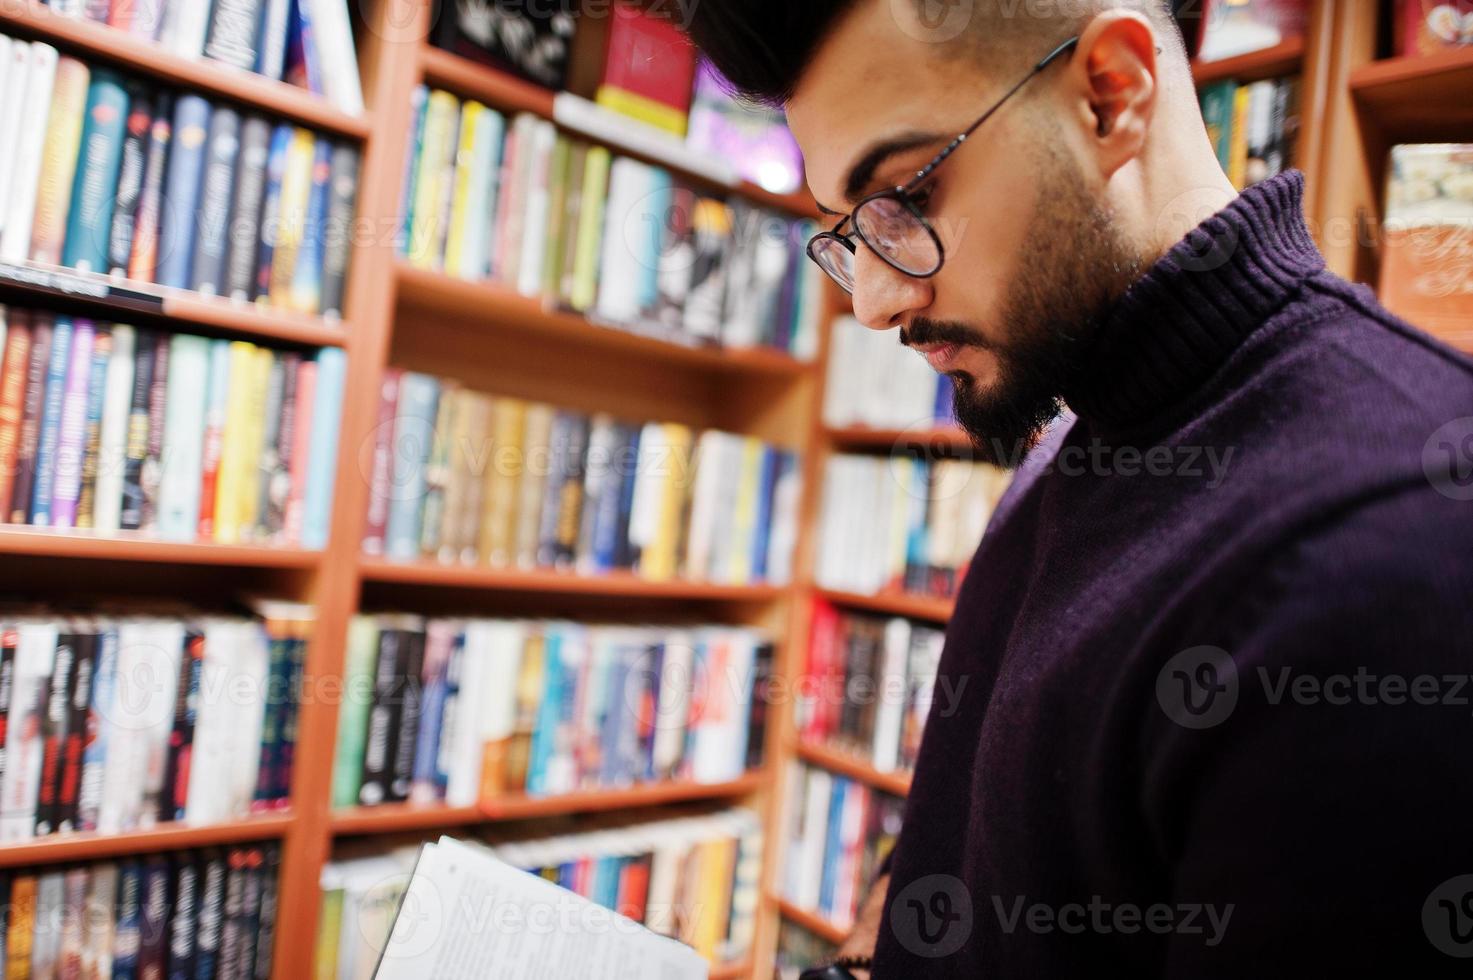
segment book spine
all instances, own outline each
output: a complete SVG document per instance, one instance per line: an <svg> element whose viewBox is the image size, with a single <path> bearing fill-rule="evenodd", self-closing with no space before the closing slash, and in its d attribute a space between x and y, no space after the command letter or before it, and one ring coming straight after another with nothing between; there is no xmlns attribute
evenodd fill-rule
<svg viewBox="0 0 1473 980"><path fill-rule="evenodd" d="M191 628L185 632L182 656L175 693L173 724L169 735L162 818L168 820L186 820L196 730L203 672L205 635L202 630Z"/></svg>
<svg viewBox="0 0 1473 980"><path fill-rule="evenodd" d="M174 133L175 96L165 91L158 96L149 133L141 184L134 216L131 225L131 245L127 266L127 278L153 282L159 258L161 227L164 211L164 184Z"/></svg>
<svg viewBox="0 0 1473 980"><path fill-rule="evenodd" d="M392 733L395 743L393 751L389 787L389 799L396 801L408 800L412 782L416 740L419 732L423 691L422 680L424 657L425 635L422 630L405 631L405 644L396 683L399 715Z"/></svg>
<svg viewBox="0 0 1473 980"><path fill-rule="evenodd" d="M140 891L140 941L137 972L138 977L161 977L164 973L167 957L169 901L169 867L167 858L159 855L143 859Z"/></svg>
<svg viewBox="0 0 1473 980"><path fill-rule="evenodd" d="M136 977L142 940L141 933L141 903L143 883L143 872L138 860L129 859L119 863L118 888L114 913L116 924L115 931L112 977Z"/></svg>
<svg viewBox="0 0 1473 980"><path fill-rule="evenodd" d="M596 296L598 266L611 159L608 150L602 147L593 147L587 152L579 218L572 290L569 300L573 309L583 312L592 307Z"/></svg>
<svg viewBox="0 0 1473 980"><path fill-rule="evenodd" d="M277 244L280 236L282 187L286 172L288 153L293 141L295 129L284 122L273 129L266 164L266 176L260 212L260 232L255 256L254 277L250 299L264 304L269 297Z"/></svg>
<svg viewBox="0 0 1473 980"><path fill-rule="evenodd" d="M157 513L157 531L161 538L178 541L193 541L198 533L202 481L204 428L206 423L211 341L204 337L176 334L169 344L168 388L164 412Z"/></svg>
<svg viewBox="0 0 1473 980"><path fill-rule="evenodd" d="M238 163L234 169L234 186L231 192L229 229L225 246L223 294L239 303L250 300L256 273L256 262L262 217L262 208L267 178L266 173L272 130L271 124L261 117L249 116L241 123L238 150Z"/></svg>
<svg viewBox="0 0 1473 980"><path fill-rule="evenodd" d="M208 3L181 3L176 0L166 0L163 25L160 36L161 43L169 50L180 57L192 59L197 58L202 54L207 34L211 9Z"/></svg>
<svg viewBox="0 0 1473 980"><path fill-rule="evenodd" d="M310 458L311 442L314 425L313 411L316 397L316 385L318 366L315 361L303 361L298 372L293 449L283 528L283 540L289 544L300 544L304 517L307 480L313 464Z"/></svg>
<svg viewBox="0 0 1473 980"><path fill-rule="evenodd" d="M52 318L47 314L37 313L32 320L32 340L29 361L27 366L20 427L18 431L15 468L12 486L10 509L7 519L9 523L27 523L30 515L32 493L35 480L36 457L45 402L45 392L54 326Z"/></svg>
<svg viewBox="0 0 1473 980"><path fill-rule="evenodd" d="M75 636L76 662L67 697L67 719L61 752L56 824L58 830L64 832L78 829L79 803L84 756L87 744L92 693L98 649L98 634L90 628L85 628Z"/></svg>
<svg viewBox="0 0 1473 980"><path fill-rule="evenodd" d="M129 109L124 125L124 130L108 222L105 271L114 276L127 276L154 121L155 98L144 87L135 84L128 86L127 97Z"/></svg>
<svg viewBox="0 0 1473 980"><path fill-rule="evenodd" d="M209 363L203 440L201 452L197 540L210 541L215 539L215 510L224 443L224 431L228 402L231 357L229 340L215 339L209 342Z"/></svg>
<svg viewBox="0 0 1473 980"><path fill-rule="evenodd" d="M303 688L308 637L303 636L292 639L288 666L289 678L283 693L284 697L281 746L278 755L273 808L282 809L290 806L292 775L294 771L295 751L298 739L300 711L300 693Z"/></svg>
<svg viewBox="0 0 1473 980"><path fill-rule="evenodd" d="M435 269L442 267L447 233L445 226L445 209L442 202L450 193L446 187L447 170L452 166L455 135L460 108L458 100L448 92L437 90L429 95L419 157L416 167L413 219L408 258L418 268Z"/></svg>
<svg viewBox="0 0 1473 980"><path fill-rule="evenodd" d="M140 474L140 486L143 493L139 529L153 531L157 524L158 496L161 480L168 386L173 380L169 374L170 352L176 338L169 335L159 334L153 349L153 361L147 403L147 420L148 428L146 452Z"/></svg>
<svg viewBox="0 0 1473 980"><path fill-rule="evenodd" d="M374 618L358 614L350 621L347 638L342 700L339 713L332 786L332 807L345 807L357 804L362 772L366 732L371 705L378 632Z"/></svg>
<svg viewBox="0 0 1473 980"><path fill-rule="evenodd" d="M283 418L282 406L285 387L286 364L285 357L281 352L265 351L269 361L264 401L262 405L259 427L261 434L253 462L252 485L246 491L252 494L254 512L249 535L253 540L268 541L273 535L271 516L272 486L276 477L276 463L281 425Z"/></svg>
<svg viewBox="0 0 1473 980"><path fill-rule="evenodd" d="M290 682L292 639L268 619L266 626L269 655L260 747L260 762L256 775L256 786L251 805L251 812L263 812L269 810L277 796L277 780L285 731L284 720L287 686Z"/></svg>
<svg viewBox="0 0 1473 980"><path fill-rule="evenodd" d="M207 852L201 861L201 882L195 940L197 978L216 977L224 916L224 906L228 866L224 855L217 851Z"/></svg>
<svg viewBox="0 0 1473 980"><path fill-rule="evenodd" d="M70 212L61 259L63 264L85 271L106 272L113 200L117 184L128 119L129 94L118 76L104 69L93 73L88 96L70 208Z"/></svg>
<svg viewBox="0 0 1473 980"><path fill-rule="evenodd" d="M377 656L374 667L373 704L369 709L358 801L362 805L376 805L389 799L389 783L392 766L391 755L395 740L398 715L394 686L402 671L400 664L403 657L404 633L399 629L385 628L379 632Z"/></svg>
<svg viewBox="0 0 1473 980"><path fill-rule="evenodd" d="M54 658L51 663L50 681L46 691L40 727L40 775L37 790L33 829L34 836L44 836L58 831L61 758L68 717L68 707L76 680L76 635L69 632L60 632L56 638Z"/></svg>
<svg viewBox="0 0 1473 980"><path fill-rule="evenodd" d="M8 520L11 510L11 497L18 461L32 338L32 329L30 315L11 311L0 368L0 521Z"/></svg>
<svg viewBox="0 0 1473 980"><path fill-rule="evenodd" d="M268 475L263 485L261 533L268 539L278 540L286 533L286 513L289 501L292 470L295 464L295 452L298 441L298 390L303 360L299 352L287 352L281 355L282 383L274 444L270 448Z"/></svg>
<svg viewBox="0 0 1473 980"><path fill-rule="evenodd" d="M303 237L290 283L287 307L308 314L317 314L322 310L326 223L332 175L332 144L326 139L318 138L314 147L308 198L303 226Z"/></svg>
<svg viewBox="0 0 1473 980"><path fill-rule="evenodd" d="M54 473L51 494L51 525L58 527L75 527L82 474L89 387L91 375L95 327L91 321L78 319L73 322L69 361L57 432Z"/></svg>
<svg viewBox="0 0 1473 980"><path fill-rule="evenodd" d="M101 459L101 434L107 387L107 376L111 367L115 328L99 325L94 330L93 351L88 383L82 455L82 470L75 525L80 528L91 528L95 527L96 489Z"/></svg>
<svg viewBox="0 0 1473 980"><path fill-rule="evenodd" d="M182 289L189 288L192 282L191 265L198 227L196 219L200 201L212 112L211 104L199 95L182 94L174 105L173 138L163 188L164 205L161 217L155 281L162 285Z"/></svg>
<svg viewBox="0 0 1473 980"><path fill-rule="evenodd" d="M369 555L382 555L385 550L385 535L393 493L392 488L392 470L394 459L394 429L402 374L400 370L389 367L381 378L378 417L373 432L373 451L369 472L370 495L362 550Z"/></svg>
<svg viewBox="0 0 1473 980"><path fill-rule="evenodd" d="M293 0L263 0L263 5L258 44L258 57L254 67L257 73L274 80L281 80L283 76L290 10Z"/></svg>
<svg viewBox="0 0 1473 980"><path fill-rule="evenodd" d="M359 155L357 150L348 145L337 145L332 150L328 205L323 240L321 307L323 316L329 319L342 318L348 264L352 248L356 190L359 176Z"/></svg>
<svg viewBox="0 0 1473 980"><path fill-rule="evenodd" d="M138 529L142 522L144 493L142 472L147 455L149 436L149 395L151 390L156 347L162 338L154 332L145 330L138 333L134 352L131 394L126 431L124 467L119 522L122 529Z"/></svg>
<svg viewBox="0 0 1473 980"><path fill-rule="evenodd" d="M34 216L48 129L48 121L59 58L56 49L44 43L33 42L24 50L28 54L25 86L14 136L17 140L9 188L9 198L0 208L4 208L4 221L0 236L0 260L19 262L29 258Z"/></svg>
<svg viewBox="0 0 1473 980"><path fill-rule="evenodd" d="M207 57L250 72L255 68L258 58L258 30L261 26L261 0L215 0L210 18L203 51Z"/></svg>
<svg viewBox="0 0 1473 980"><path fill-rule="evenodd" d="M204 153L204 162L191 267L190 288L206 295L221 295L226 293L226 256L232 224L231 206L233 178L240 152L241 116L227 106L214 109L210 118Z"/></svg>
<svg viewBox="0 0 1473 980"><path fill-rule="evenodd" d="M172 897L173 903L169 920L168 963L167 980L196 980L196 930L200 891L200 866L186 854L177 863Z"/></svg>
<svg viewBox="0 0 1473 980"><path fill-rule="evenodd" d="M404 373L400 383L400 397L393 431L394 459L392 477L393 490L386 530L386 553L390 558L411 559L419 556L418 549L423 502L425 494L426 465L433 442L433 430L439 394L437 379L430 376L416 373Z"/></svg>
<svg viewBox="0 0 1473 980"><path fill-rule="evenodd" d="M342 111L351 115L361 115L364 110L362 89L352 31L346 4L341 0L298 0L310 6L314 32L323 72L324 86L329 100Z"/></svg>
<svg viewBox="0 0 1473 980"><path fill-rule="evenodd" d="M255 347L247 341L232 341L230 345L221 454L217 477L213 520L214 540L223 543L233 543L242 540L244 530L241 523L241 497L245 492L251 469L251 462L247 431Z"/></svg>
<svg viewBox="0 0 1473 980"><path fill-rule="evenodd" d="M247 852L242 848L232 848L228 855L228 868L222 912L222 921L217 976L234 978L241 974L241 961L243 948L247 940L242 928L242 919L246 878Z"/></svg>
<svg viewBox="0 0 1473 980"><path fill-rule="evenodd" d="M29 256L32 260L48 264L58 264L62 254L86 109L90 72L85 64L73 58L63 57L58 61L47 124L40 176L32 224Z"/></svg>
<svg viewBox="0 0 1473 980"><path fill-rule="evenodd" d="M293 281L306 234L308 210L312 191L314 167L315 137L309 130L299 128L294 131L287 152L277 215L278 223L266 297L270 306L290 308Z"/></svg>
<svg viewBox="0 0 1473 980"><path fill-rule="evenodd" d="M84 831L96 831L101 807L105 768L107 763L117 678L118 632L114 627L100 630L97 639L95 669L91 686L91 697L86 722L86 733L78 798L76 829Z"/></svg>
<svg viewBox="0 0 1473 980"><path fill-rule="evenodd" d="M318 353L308 452L306 456L307 474L304 496L301 542L305 548L319 549L326 546L328 535L336 469L336 456L346 377L346 356L342 348L326 348Z"/></svg>
<svg viewBox="0 0 1473 980"><path fill-rule="evenodd" d="M55 479L57 446L60 440L60 425L65 395L66 376L70 361L70 350L74 327L71 318L57 317L52 333L49 360L46 368L44 395L39 421L39 434L36 448L34 485L31 490L30 520L33 525L50 526L52 517L51 500Z"/></svg>
<svg viewBox="0 0 1473 980"><path fill-rule="evenodd" d="M412 234L414 218L414 202L417 195L419 163L423 150L423 139L429 94L428 88L422 84L416 86L411 94L411 131L406 143L406 155L399 199L400 205L399 224L395 238L395 253L407 258L412 255L414 240Z"/></svg>

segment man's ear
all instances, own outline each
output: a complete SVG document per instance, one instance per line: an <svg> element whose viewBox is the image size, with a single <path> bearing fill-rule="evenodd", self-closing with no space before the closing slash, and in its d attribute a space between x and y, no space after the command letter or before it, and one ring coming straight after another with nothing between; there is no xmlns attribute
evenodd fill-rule
<svg viewBox="0 0 1473 980"><path fill-rule="evenodd" d="M1071 67L1079 84L1077 110L1086 129L1086 141L1095 154L1101 177L1107 179L1141 152L1156 103L1158 66L1155 33L1147 19L1132 11L1110 10L1094 18L1083 31Z"/></svg>

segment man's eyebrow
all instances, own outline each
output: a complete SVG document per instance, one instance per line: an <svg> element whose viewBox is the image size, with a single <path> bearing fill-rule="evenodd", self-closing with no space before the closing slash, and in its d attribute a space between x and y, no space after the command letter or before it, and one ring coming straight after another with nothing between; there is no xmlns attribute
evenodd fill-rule
<svg viewBox="0 0 1473 980"><path fill-rule="evenodd" d="M878 168L891 157L916 147L948 140L952 135L930 132L912 132L885 139L870 146L850 169L846 178L844 195L847 201L854 202L872 181Z"/></svg>

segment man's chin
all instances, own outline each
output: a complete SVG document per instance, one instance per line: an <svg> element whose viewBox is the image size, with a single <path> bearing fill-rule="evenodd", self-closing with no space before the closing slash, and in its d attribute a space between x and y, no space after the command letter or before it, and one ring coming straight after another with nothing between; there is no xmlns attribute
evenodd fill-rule
<svg viewBox="0 0 1473 980"><path fill-rule="evenodd" d="M1016 468L1037 442L1047 427L1063 411L1062 401L1056 396L1043 390L1027 391L1003 381L984 383L965 371L948 372L953 388L953 413L958 424L968 436L973 446L973 457L979 461L1011 469Z"/></svg>

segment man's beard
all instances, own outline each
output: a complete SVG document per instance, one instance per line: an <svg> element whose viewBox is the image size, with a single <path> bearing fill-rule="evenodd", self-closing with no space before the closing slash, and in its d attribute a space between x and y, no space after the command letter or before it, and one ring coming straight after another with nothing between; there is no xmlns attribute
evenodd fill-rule
<svg viewBox="0 0 1473 980"><path fill-rule="evenodd" d="M1058 150L1041 150L1039 203L1019 253L1016 273L1007 291L997 323L1002 341L982 340L973 327L918 318L901 331L901 343L918 344L953 342L989 350L997 360L996 380L984 388L968 371L950 371L955 419L971 439L977 458L999 465L1015 467L1064 408L1063 395L1087 368L1087 351L1101 321L1125 289L1145 272L1151 262L1123 239L1110 214L1089 194L1077 169Z"/></svg>

